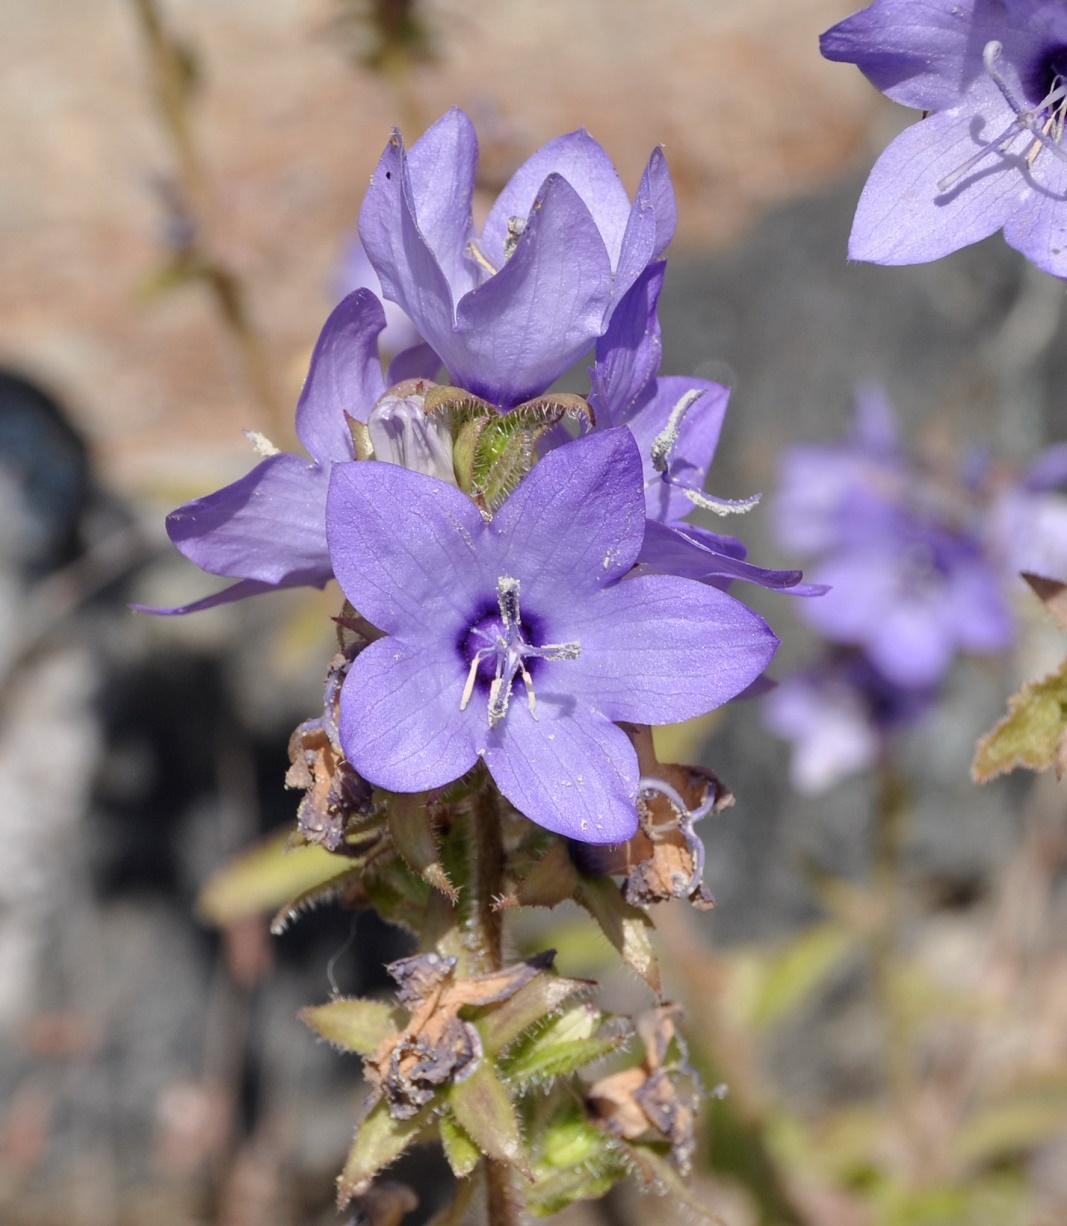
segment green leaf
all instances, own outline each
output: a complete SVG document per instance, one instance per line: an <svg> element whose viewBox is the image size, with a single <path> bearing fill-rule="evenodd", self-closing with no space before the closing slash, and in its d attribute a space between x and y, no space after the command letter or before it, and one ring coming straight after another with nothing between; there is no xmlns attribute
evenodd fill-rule
<svg viewBox="0 0 1067 1226"><path fill-rule="evenodd" d="M457 892L440 861L437 836L426 803L427 793L399 794L391 796L389 808L389 828L395 847L406 863L434 888L442 892L454 903L457 898Z"/></svg>
<svg viewBox="0 0 1067 1226"><path fill-rule="evenodd" d="M957 1134L954 1147L960 1161L968 1165L983 1165L1019 1154L1063 1133L1067 1114L1067 1093L1061 1085L1050 1091L1033 1090L981 1110L964 1125Z"/></svg>
<svg viewBox="0 0 1067 1226"><path fill-rule="evenodd" d="M700 1220L718 1226L725 1226L723 1219L709 1209L694 1193L664 1155L646 1145L628 1145L623 1146L633 1160L641 1176L645 1191L655 1191L683 1205Z"/></svg>
<svg viewBox="0 0 1067 1226"><path fill-rule="evenodd" d="M258 844L213 875L202 889L197 902L197 914L207 923L221 927L250 916L275 910L292 899L334 882L338 877L348 875L353 862L315 845L289 847L289 832L282 831Z"/></svg>
<svg viewBox="0 0 1067 1226"><path fill-rule="evenodd" d="M1058 778L1063 772L1062 748L1067 720L1067 659L1057 671L1038 681L1026 683L1009 701L1008 714L978 742L972 768L972 778L979 783L985 783L999 774L1021 767L1041 772L1056 764Z"/></svg>
<svg viewBox="0 0 1067 1226"><path fill-rule="evenodd" d="M446 1113L439 1117L440 1135L446 1158L456 1178L464 1178L472 1172L482 1156L478 1147L450 1114Z"/></svg>
<svg viewBox="0 0 1067 1226"><path fill-rule="evenodd" d="M811 927L779 948L752 960L742 978L749 990L745 1013L753 1026L764 1029L775 1025L800 1006L855 949L860 938L858 934L837 923L826 923ZM748 955L741 954L740 960L747 961Z"/></svg>
<svg viewBox="0 0 1067 1226"><path fill-rule="evenodd" d="M535 1183L527 1193L530 1209L540 1217L559 1212L574 1201L581 1199L599 1199L617 1182L627 1175L627 1166L616 1144L578 1108L569 1106L553 1117L540 1138L538 1157L533 1167Z"/></svg>
<svg viewBox="0 0 1067 1226"><path fill-rule="evenodd" d="M331 1001L323 1005L303 1008L298 1016L322 1037L345 1050L365 1055L372 1055L384 1040L396 1034L398 1027L391 1007L384 1001L344 998Z"/></svg>
<svg viewBox="0 0 1067 1226"><path fill-rule="evenodd" d="M520 1042L501 1063L501 1074L519 1087L559 1076L565 1076L614 1052L625 1042L625 1036L618 1035L597 1037L595 1033L602 1021L602 1015L592 1005L584 1004L569 1010Z"/></svg>
<svg viewBox="0 0 1067 1226"><path fill-rule="evenodd" d="M451 1086L448 1092L448 1101L458 1123L485 1155L494 1160L511 1164L527 1174L529 1169L524 1152L515 1109L507 1090L488 1060L482 1059L470 1075Z"/></svg>
<svg viewBox="0 0 1067 1226"><path fill-rule="evenodd" d="M619 951L625 963L647 982L659 998L661 990L661 981L649 934L652 928L651 920L644 912L630 905L624 900L618 887L610 878L581 878L575 893L576 900L590 913L612 945Z"/></svg>
<svg viewBox="0 0 1067 1226"><path fill-rule="evenodd" d="M546 972L537 976L506 1001L486 1012L482 1027L484 1051L489 1058L495 1058L527 1031L554 1013L566 1000L580 992L591 991L596 985L594 981L566 978Z"/></svg>
<svg viewBox="0 0 1067 1226"><path fill-rule="evenodd" d="M338 1207L343 1208L351 1198L366 1191L375 1175L398 1157L417 1137L432 1116L432 1107L428 1106L411 1118L404 1120L392 1118L385 1100L378 1100L357 1128L353 1143L338 1181Z"/></svg>

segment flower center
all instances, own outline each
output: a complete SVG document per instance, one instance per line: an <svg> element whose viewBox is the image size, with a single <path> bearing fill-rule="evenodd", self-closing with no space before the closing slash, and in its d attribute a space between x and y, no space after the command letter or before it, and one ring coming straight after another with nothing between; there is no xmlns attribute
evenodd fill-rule
<svg viewBox="0 0 1067 1226"><path fill-rule="evenodd" d="M984 69L1015 114L1015 118L1001 133L937 184L939 193L949 192L991 153L1006 154L1021 133L1028 133L1029 141L1023 154L1028 167L1032 167L1042 147L1061 160L1067 161L1067 153L1061 147L1067 113L1067 48L1057 48L1044 58L1030 82L1024 85L1025 92L1039 99L1031 106L1024 106L1002 70L1002 44L994 39L985 45L982 56Z"/></svg>
<svg viewBox="0 0 1067 1226"><path fill-rule="evenodd" d="M489 681L488 718L491 728L504 719L507 712L513 683L517 674L521 673L531 714L536 720L536 699L528 660L574 660L580 657L579 642L536 645L529 641L534 635L529 624L522 619L519 605L520 580L501 575L497 581L497 599L499 616L491 612L482 616L471 625L463 637L461 648L470 666L460 705L461 710L465 709L471 698L479 677Z"/></svg>

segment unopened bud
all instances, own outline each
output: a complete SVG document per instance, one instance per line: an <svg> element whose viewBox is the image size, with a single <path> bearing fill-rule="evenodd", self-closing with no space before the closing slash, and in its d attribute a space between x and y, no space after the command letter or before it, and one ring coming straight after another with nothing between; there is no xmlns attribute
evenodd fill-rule
<svg viewBox="0 0 1067 1226"><path fill-rule="evenodd" d="M387 391L370 412L367 429L376 459L435 477L452 485L457 485L453 465L453 442L447 423L436 416L428 417L424 411L425 392L432 386L427 380L413 379L404 381Z"/></svg>

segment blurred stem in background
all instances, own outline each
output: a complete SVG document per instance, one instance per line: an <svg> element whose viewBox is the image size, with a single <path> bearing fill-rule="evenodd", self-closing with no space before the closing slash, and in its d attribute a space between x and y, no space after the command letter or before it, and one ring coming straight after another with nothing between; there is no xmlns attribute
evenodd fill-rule
<svg viewBox="0 0 1067 1226"><path fill-rule="evenodd" d="M352 42L352 57L358 67L379 75L392 88L396 123L412 139L427 126L412 88L412 70L419 64L433 60L433 41L420 12L420 0L337 0L338 14L335 23Z"/></svg>
<svg viewBox="0 0 1067 1226"><path fill-rule="evenodd" d="M914 1055L907 1009L897 989L900 962L899 933L902 906L901 853L906 838L910 804L909 789L897 770L888 751L884 752L878 773L871 845L871 880L873 919L869 942L874 996L883 1031L882 1045L886 1091L913 1175L922 1167L923 1145L917 1131Z"/></svg>
<svg viewBox="0 0 1067 1226"><path fill-rule="evenodd" d="M172 201L182 230L169 266L156 278L153 288L164 289L184 282L197 281L205 286L213 299L223 328L241 363L247 384L258 406L266 433L279 445L289 440L293 432L290 412L280 396L262 338L252 320L245 289L238 275L213 248L210 236L211 190L193 131L192 101L197 85L197 64L190 48L168 30L156 0L131 0L143 34L148 68L163 126L174 149L177 165Z"/></svg>

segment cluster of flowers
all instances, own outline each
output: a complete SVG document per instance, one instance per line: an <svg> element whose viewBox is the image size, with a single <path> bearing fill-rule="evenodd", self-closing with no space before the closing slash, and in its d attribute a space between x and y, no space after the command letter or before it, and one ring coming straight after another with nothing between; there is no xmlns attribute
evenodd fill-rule
<svg viewBox="0 0 1067 1226"><path fill-rule="evenodd" d="M867 388L859 395L854 429L844 443L799 445L785 455L772 521L780 544L813 563L812 577L829 587L822 599L802 603L802 616L831 646L816 665L787 677L764 702L767 726L793 743L792 781L802 792L820 792L842 777L879 761L893 732L919 720L929 711L954 660L961 654L992 655L1005 651L1015 638L1012 601L1020 570L1053 575L1067 571L1067 501L1055 492L1067 481L1067 445L1050 448L1018 479L1009 479L984 457L973 454L957 474L911 460L901 446L891 408L880 388Z"/></svg>
<svg viewBox="0 0 1067 1226"><path fill-rule="evenodd" d="M470 212L478 144L467 116L453 109L407 151L394 133L376 169L358 221L362 247L382 288L422 337L382 369L378 343L387 318L371 290L356 289L334 309L318 341L297 410L296 430L311 459L272 452L242 480L172 512L167 528L178 549L204 569L238 582L211 597L169 612L189 612L269 590L338 580L369 641L349 668L340 697L339 736L348 763L371 785L394 792L420 792L447 784L483 760L501 792L520 812L546 828L591 843L617 843L635 834L640 773L631 739L618 725L674 722L701 714L738 695L761 676L778 642L764 621L723 590L734 578L801 592L799 572L766 570L748 562L741 542L687 522L695 506L722 514L749 508L703 492L725 412L728 391L708 381L658 376L661 345L656 309L675 220L673 194L662 154L654 151L631 204L606 153L582 130L549 142L515 173L477 233ZM547 395L552 382L595 346L588 397Z"/></svg>

